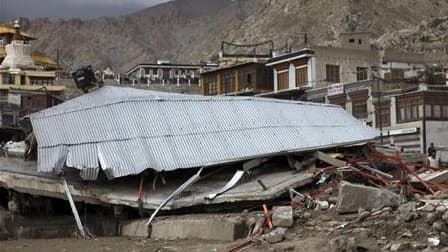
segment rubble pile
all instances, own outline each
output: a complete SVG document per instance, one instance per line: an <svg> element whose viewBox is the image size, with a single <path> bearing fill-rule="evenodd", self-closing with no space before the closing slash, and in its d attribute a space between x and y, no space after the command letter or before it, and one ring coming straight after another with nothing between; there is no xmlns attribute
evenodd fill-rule
<svg viewBox="0 0 448 252"><path fill-rule="evenodd" d="M339 158L329 159L320 163L325 157L317 161L317 165L313 168L316 179L308 190L290 190L291 200L289 204L280 206L272 206L271 211L255 212L248 224L251 230L248 241L228 249L227 251L239 251L244 248L255 251L263 250L276 251L296 251L300 245L300 240L316 236L327 241L321 251L448 251L448 195L447 180L440 179L436 182L422 179L423 175L444 173L424 165L408 163L401 160L399 153L389 155L371 145L361 155L339 154L326 154Z"/></svg>

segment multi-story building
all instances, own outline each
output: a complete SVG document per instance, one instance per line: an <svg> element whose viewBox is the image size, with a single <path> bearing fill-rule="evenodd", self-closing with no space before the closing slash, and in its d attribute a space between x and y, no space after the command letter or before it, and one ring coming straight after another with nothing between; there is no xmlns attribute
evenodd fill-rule
<svg viewBox="0 0 448 252"><path fill-rule="evenodd" d="M297 99L335 104L342 107L364 122L381 130L383 143L392 143L406 151L424 152L430 142L445 146L448 139L448 116L448 108L446 82L446 65L448 61L435 60L427 55L386 50L379 54L365 47L360 47L360 38L352 39L347 34L347 40L355 42L357 48L351 49L346 47L350 46L351 42L343 43L346 48L324 47L312 47L270 59L266 65L273 67L274 79L274 91L260 96L272 96L272 94L287 94L286 99Z"/></svg>
<svg viewBox="0 0 448 252"><path fill-rule="evenodd" d="M204 95L253 95L272 91L273 89L272 70L268 67L264 66L266 62L245 62L241 63L238 63L221 67L202 73L201 78L201 93Z"/></svg>
<svg viewBox="0 0 448 252"><path fill-rule="evenodd" d="M66 86L55 83L55 71L57 67L55 63L40 53L32 53L30 41L35 39L27 34L22 32L19 23L15 22L14 28L4 26L0 27L0 41L1 39L0 54L0 126L9 126L16 125L22 105L26 103L32 103L34 99L40 99L33 96L27 96L25 100L21 94L12 95L10 90L20 91L41 92L58 97L62 96ZM36 105L42 103L34 102L34 109L42 109L48 107L47 105L40 107Z"/></svg>
<svg viewBox="0 0 448 252"><path fill-rule="evenodd" d="M147 63L139 64L133 67L126 72L127 79L133 84L143 84L147 85L154 84L171 85L169 84L180 85L200 85L200 73L215 68L216 64L209 63L193 64L174 64L168 61L160 60L156 63Z"/></svg>
<svg viewBox="0 0 448 252"><path fill-rule="evenodd" d="M266 66L267 60L273 56L273 42L269 41L257 44L249 45L239 45L222 41L221 50L219 54L218 67L214 69L206 71L201 74L201 93L204 95L254 95L273 91L273 76L271 67Z"/></svg>

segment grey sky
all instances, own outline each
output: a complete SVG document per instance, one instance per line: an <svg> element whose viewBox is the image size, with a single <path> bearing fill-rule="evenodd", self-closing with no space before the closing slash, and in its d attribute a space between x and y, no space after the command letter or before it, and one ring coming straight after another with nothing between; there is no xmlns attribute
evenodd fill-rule
<svg viewBox="0 0 448 252"><path fill-rule="evenodd" d="M92 18L102 16L115 16L128 14L133 12L168 0L0 0L0 21L4 21L12 19L19 16L33 18L44 17L48 17L53 19L58 18Z"/></svg>

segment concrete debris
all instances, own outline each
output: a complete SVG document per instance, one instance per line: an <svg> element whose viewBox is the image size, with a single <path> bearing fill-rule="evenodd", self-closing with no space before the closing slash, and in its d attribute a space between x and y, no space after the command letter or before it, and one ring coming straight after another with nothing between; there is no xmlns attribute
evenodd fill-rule
<svg viewBox="0 0 448 252"><path fill-rule="evenodd" d="M282 241L285 239L285 235L287 230L287 228L282 227L278 227L268 233L263 235L263 239L272 244L275 243L277 243Z"/></svg>
<svg viewBox="0 0 448 252"><path fill-rule="evenodd" d="M384 189L380 189L357 184L353 184L345 181L340 184L338 197L338 201L336 207L336 211L339 213L352 213L357 212L360 207L368 210L371 209L385 207L383 206L398 207L399 205L400 199L398 195L389 191Z"/></svg>
<svg viewBox="0 0 448 252"><path fill-rule="evenodd" d="M418 213L416 211L416 202L409 202L399 206L398 211L399 209L400 216L399 214L400 219L404 220L404 221L408 222L418 217Z"/></svg>
<svg viewBox="0 0 448 252"><path fill-rule="evenodd" d="M175 240L180 239L195 239L208 240L229 241L233 241L247 236L248 232L246 224L243 219L242 219L237 216L229 216L222 217L206 215L191 215L187 217L176 217L163 220L158 220L153 223L150 235L151 239ZM146 230L145 226L140 225L141 230Z"/></svg>
<svg viewBox="0 0 448 252"><path fill-rule="evenodd" d="M26 145L24 141L19 142L15 142L9 141L11 142L7 142L3 148L4 151L8 156L13 157L24 157L24 156L26 149Z"/></svg>
<svg viewBox="0 0 448 252"><path fill-rule="evenodd" d="M293 210L291 206L281 206L273 209L272 218L272 222L275 228L276 227L289 227L293 226L294 222L293 214Z"/></svg>

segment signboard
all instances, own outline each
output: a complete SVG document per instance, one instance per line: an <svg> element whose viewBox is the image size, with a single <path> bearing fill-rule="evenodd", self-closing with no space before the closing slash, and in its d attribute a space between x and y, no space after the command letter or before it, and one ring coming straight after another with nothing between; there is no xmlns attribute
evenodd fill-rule
<svg viewBox="0 0 448 252"><path fill-rule="evenodd" d="M407 128L407 129L391 130L389 131L389 135L391 136L396 135L411 134L419 132L417 128Z"/></svg>
<svg viewBox="0 0 448 252"><path fill-rule="evenodd" d="M328 96L338 95L339 94L343 94L344 92L344 84L342 83L334 83L336 84L331 84L327 86L327 92Z"/></svg>
<svg viewBox="0 0 448 252"><path fill-rule="evenodd" d="M21 95L19 94L12 94L10 91L8 94L8 103L10 104L14 104L18 106L22 105L21 104Z"/></svg>

